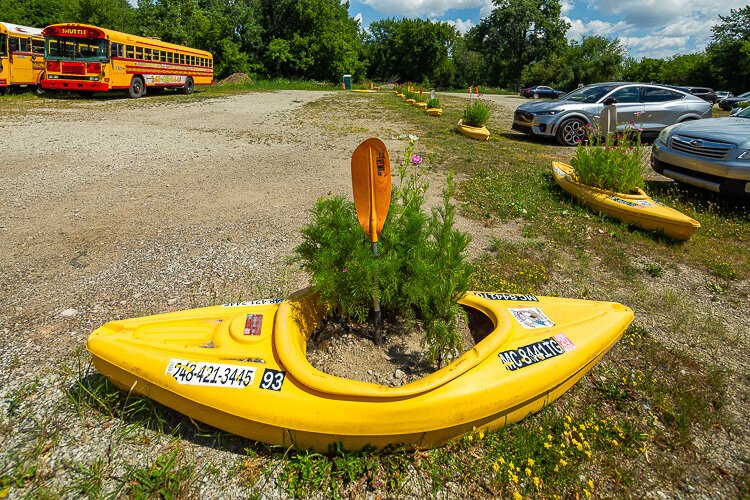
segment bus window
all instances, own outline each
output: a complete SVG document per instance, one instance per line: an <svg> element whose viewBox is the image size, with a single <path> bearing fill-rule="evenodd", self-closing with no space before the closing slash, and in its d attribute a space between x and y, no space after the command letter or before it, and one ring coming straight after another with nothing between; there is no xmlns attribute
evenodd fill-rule
<svg viewBox="0 0 750 500"><path fill-rule="evenodd" d="M130 45L127 45L125 50L126 58L132 59L135 57L135 53L134 46Z"/></svg>
<svg viewBox="0 0 750 500"><path fill-rule="evenodd" d="M190 56L190 65L194 66L195 64L195 58L196 60L195 56Z"/></svg>
<svg viewBox="0 0 750 500"><path fill-rule="evenodd" d="M179 64L185 64L185 58L184 54L179 54Z"/></svg>
<svg viewBox="0 0 750 500"><path fill-rule="evenodd" d="M7 35L2 33L0 33L0 56L6 56L7 54Z"/></svg>
<svg viewBox="0 0 750 500"><path fill-rule="evenodd" d="M42 38L41 40L37 39L32 39L31 43L32 47L32 53L40 55L44 54L44 41Z"/></svg>
<svg viewBox="0 0 750 500"><path fill-rule="evenodd" d="M28 38L22 38L20 39L19 40L20 52L30 53L31 51L31 40Z"/></svg>
<svg viewBox="0 0 750 500"><path fill-rule="evenodd" d="M9 48L10 52L18 52L19 50L19 39L16 37L10 37L10 41Z"/></svg>
<svg viewBox="0 0 750 500"><path fill-rule="evenodd" d="M213 61L211 58L209 61L209 67L212 68L213 66Z"/></svg>
<svg viewBox="0 0 750 500"><path fill-rule="evenodd" d="M167 62L169 63L173 63L173 53L169 52L167 54Z"/></svg>
<svg viewBox="0 0 750 500"><path fill-rule="evenodd" d="M143 54L143 48L141 47L137 47L136 45L135 52L135 58L138 59L143 59L144 55Z"/></svg>
<svg viewBox="0 0 750 500"><path fill-rule="evenodd" d="M124 48L123 44L122 44L114 42L111 45L111 57L123 57L124 55Z"/></svg>
<svg viewBox="0 0 750 500"><path fill-rule="evenodd" d="M154 49L152 54L154 62L159 60L160 52L159 50L155 49Z"/></svg>
<svg viewBox="0 0 750 500"><path fill-rule="evenodd" d="M152 49L146 48L144 51L144 58L149 61L152 60Z"/></svg>

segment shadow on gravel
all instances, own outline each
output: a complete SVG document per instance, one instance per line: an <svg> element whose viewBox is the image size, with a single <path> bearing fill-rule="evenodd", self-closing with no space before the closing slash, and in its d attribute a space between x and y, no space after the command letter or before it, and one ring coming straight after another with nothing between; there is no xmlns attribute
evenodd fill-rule
<svg viewBox="0 0 750 500"><path fill-rule="evenodd" d="M125 435L144 430L177 437L201 446L213 448L243 456L250 450L257 452L271 452L273 447L228 433L199 422L166 407L147 397L120 390L100 373L90 373L80 378L69 388L67 395L72 408L80 415L88 414L98 416L105 420L112 419L121 423L112 427L112 432Z"/></svg>

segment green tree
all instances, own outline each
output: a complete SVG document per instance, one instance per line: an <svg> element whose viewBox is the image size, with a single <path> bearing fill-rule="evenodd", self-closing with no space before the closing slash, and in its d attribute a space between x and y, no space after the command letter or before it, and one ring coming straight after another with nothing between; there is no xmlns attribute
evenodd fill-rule
<svg viewBox="0 0 750 500"><path fill-rule="evenodd" d="M747 91L750 86L750 37L750 6L746 6L740 9L731 9L729 16L719 16L722 22L712 28L712 42L706 50L709 64L717 86L724 87L736 93Z"/></svg>
<svg viewBox="0 0 750 500"><path fill-rule="evenodd" d="M42 28L48 25L63 22L73 21L74 19L72 14L77 0L0 0L0 10L3 20L13 23L34 27Z"/></svg>
<svg viewBox="0 0 750 500"><path fill-rule="evenodd" d="M127 0L75 0L70 4L71 14L71 18L77 22L90 24L119 31L127 32L131 32L135 29L136 13L135 9L129 4Z"/></svg>
<svg viewBox="0 0 750 500"><path fill-rule="evenodd" d="M623 77L626 81L645 82L663 82L662 76L665 63L664 59L644 58L639 61L632 58L625 59L623 70Z"/></svg>
<svg viewBox="0 0 750 500"><path fill-rule="evenodd" d="M428 80L439 86L447 86L451 84L456 72L455 64L450 55L453 51L454 45L459 37L453 26L443 22L435 22L419 19L389 19L373 22L369 28L369 33L365 39L365 44L368 55L369 70L368 75L373 78L385 81L397 80L419 82Z"/></svg>
<svg viewBox="0 0 750 500"><path fill-rule="evenodd" d="M308 78L332 81L339 81L343 73L350 73L356 78L364 76L365 67L360 57L361 36L358 22L348 16L348 2L342 3L338 0L258 0L256 11L257 20L262 27L262 43L265 48L262 57L268 71L285 77Z"/></svg>
<svg viewBox="0 0 750 500"><path fill-rule="evenodd" d="M572 42L567 51L567 58L572 68L575 83L589 84L598 82L618 80L622 77L623 65L626 54L626 48L616 39L610 39L602 36L595 35L591 36L583 36L581 42Z"/></svg>
<svg viewBox="0 0 750 500"><path fill-rule="evenodd" d="M710 73L710 65L708 57L703 53L690 54L675 56L670 58L664 62L661 73L661 79L662 83L678 85L700 85L711 86L714 81Z"/></svg>
<svg viewBox="0 0 750 500"><path fill-rule="evenodd" d="M524 68L541 60L549 54L561 51L565 46L565 34L569 26L560 16L561 12L560 0L494 0L496 8L491 15L481 21L479 25L473 28L470 33L472 45L484 55L488 68L496 81L504 76L506 81L497 83L514 82L517 92L521 87L521 76Z"/></svg>

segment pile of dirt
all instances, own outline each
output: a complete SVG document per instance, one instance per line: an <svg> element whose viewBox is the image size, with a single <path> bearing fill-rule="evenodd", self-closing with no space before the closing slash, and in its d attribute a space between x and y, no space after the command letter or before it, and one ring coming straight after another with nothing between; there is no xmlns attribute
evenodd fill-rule
<svg viewBox="0 0 750 500"><path fill-rule="evenodd" d="M344 378L369 382L390 387L399 387L435 372L439 368L429 362L424 341L424 329L420 321L406 321L402 319L389 317L383 320L383 341L376 344L373 328L368 324L358 324L324 321L311 337L307 347L307 359L315 368L328 374ZM471 349L493 329L491 321L482 314L467 308L467 321L463 321L458 325L462 336L462 353Z"/></svg>
<svg viewBox="0 0 750 500"><path fill-rule="evenodd" d="M246 73L242 72L237 72L217 82L217 85L222 85L244 83L251 83L251 78Z"/></svg>

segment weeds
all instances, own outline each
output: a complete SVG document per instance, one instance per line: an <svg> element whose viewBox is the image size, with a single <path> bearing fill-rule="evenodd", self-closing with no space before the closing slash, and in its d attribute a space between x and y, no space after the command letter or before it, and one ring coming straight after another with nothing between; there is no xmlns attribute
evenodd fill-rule
<svg viewBox="0 0 750 500"><path fill-rule="evenodd" d="M473 127L481 127L485 125L489 119L491 111L490 107L480 100L476 100L473 102L468 104L463 113L462 124Z"/></svg>
<svg viewBox="0 0 750 500"><path fill-rule="evenodd" d="M170 452L160 455L152 464L144 468L134 467L128 467L126 480L128 493L134 499L160 498L178 498L188 496L193 480L194 471L192 466L178 463L179 453L177 449Z"/></svg>

